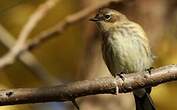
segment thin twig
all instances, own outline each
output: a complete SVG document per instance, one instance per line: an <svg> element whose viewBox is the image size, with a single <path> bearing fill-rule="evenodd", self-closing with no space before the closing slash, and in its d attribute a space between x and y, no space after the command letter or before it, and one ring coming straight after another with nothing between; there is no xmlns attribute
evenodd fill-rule
<svg viewBox="0 0 177 110"><path fill-rule="evenodd" d="M17 41L14 47L5 55L0 59L0 68L4 67L5 66L13 63L16 57L20 52L26 43L26 41L32 31L38 23L48 12L51 8L55 6L55 4L60 0L47 0L45 3L40 5L37 9L30 17L27 23L25 24L20 33Z"/></svg>
<svg viewBox="0 0 177 110"><path fill-rule="evenodd" d="M125 93L130 92L136 89L152 86L156 86L159 84L171 81L177 80L177 65L168 65L170 66L166 66L153 70L151 75L150 76L148 72L134 73L126 75L125 74L125 79L123 82L121 79L117 79L110 77L101 78L93 80L88 80L80 81L63 85L53 87L39 88L27 88L13 89L1 90L0 93L0 106L7 105L23 104L32 103L48 102L55 101L71 101L76 98L84 96L100 94L114 94L116 93L115 80L116 80L118 89L119 89L118 93Z"/></svg>

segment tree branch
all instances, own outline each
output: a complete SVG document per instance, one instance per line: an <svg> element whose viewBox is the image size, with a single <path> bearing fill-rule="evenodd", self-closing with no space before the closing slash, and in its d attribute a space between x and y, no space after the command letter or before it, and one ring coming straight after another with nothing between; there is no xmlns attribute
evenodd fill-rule
<svg viewBox="0 0 177 110"><path fill-rule="evenodd" d="M13 89L1 90L0 93L0 105L12 105L19 104L36 103L54 101L69 101L73 99L74 98L76 98L84 96L100 94L115 94L115 90L116 86L119 88L119 93L124 93L133 91L133 90L145 87L153 86L157 86L158 84L165 83L165 82L177 80L177 65L168 65L170 66L165 66L151 71L152 74L150 75L146 72L136 73L125 75L125 81L123 81L119 78L120 79L116 79L116 85L115 84L115 79L111 77L99 78L100 79L79 81L59 86L42 88L27 88Z"/></svg>

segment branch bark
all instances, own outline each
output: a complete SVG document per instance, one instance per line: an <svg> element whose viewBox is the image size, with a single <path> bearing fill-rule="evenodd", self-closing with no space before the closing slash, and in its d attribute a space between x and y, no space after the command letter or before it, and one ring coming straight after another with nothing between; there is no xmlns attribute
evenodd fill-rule
<svg viewBox="0 0 177 110"><path fill-rule="evenodd" d="M17 104L38 103L42 102L59 101L69 101L74 99L72 98L76 98L84 96L100 94L115 94L116 92L116 85L119 89L118 93L125 93L133 91L133 90L145 87L153 86L157 86L158 84L165 83L165 82L177 80L177 65L168 65L170 66L166 66L155 69L150 72L153 74L149 75L147 72L135 73L125 75L125 81L122 81L119 77L119 79L115 79L111 77L99 78L100 79L79 81L63 85L53 87L39 88L25 88L13 89L1 90L0 93L0 105L13 105ZM116 80L116 84L115 85L115 80Z"/></svg>

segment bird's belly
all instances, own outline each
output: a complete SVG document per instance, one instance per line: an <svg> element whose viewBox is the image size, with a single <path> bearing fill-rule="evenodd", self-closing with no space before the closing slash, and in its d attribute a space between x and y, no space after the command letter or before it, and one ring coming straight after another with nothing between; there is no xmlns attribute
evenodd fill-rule
<svg viewBox="0 0 177 110"><path fill-rule="evenodd" d="M143 46L137 42L130 41L125 39L127 41L113 40L111 41L107 49L104 50L107 51L107 56L105 56L106 59L111 61L106 61L112 63L112 64L107 65L109 69L112 74L116 74L120 72L130 72L128 73L134 72L143 71L149 67L150 66L150 62L148 61L150 60L145 52L145 50ZM107 58L111 56L111 58Z"/></svg>

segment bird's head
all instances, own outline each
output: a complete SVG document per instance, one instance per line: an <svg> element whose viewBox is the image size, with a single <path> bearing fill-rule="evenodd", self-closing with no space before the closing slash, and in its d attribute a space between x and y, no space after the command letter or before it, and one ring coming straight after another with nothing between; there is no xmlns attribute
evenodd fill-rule
<svg viewBox="0 0 177 110"><path fill-rule="evenodd" d="M94 21L102 31L107 31L112 28L116 27L120 24L126 21L127 21L127 20L126 16L117 11L112 9L104 8L105 9L100 9L97 13L95 17L90 19L90 21Z"/></svg>

